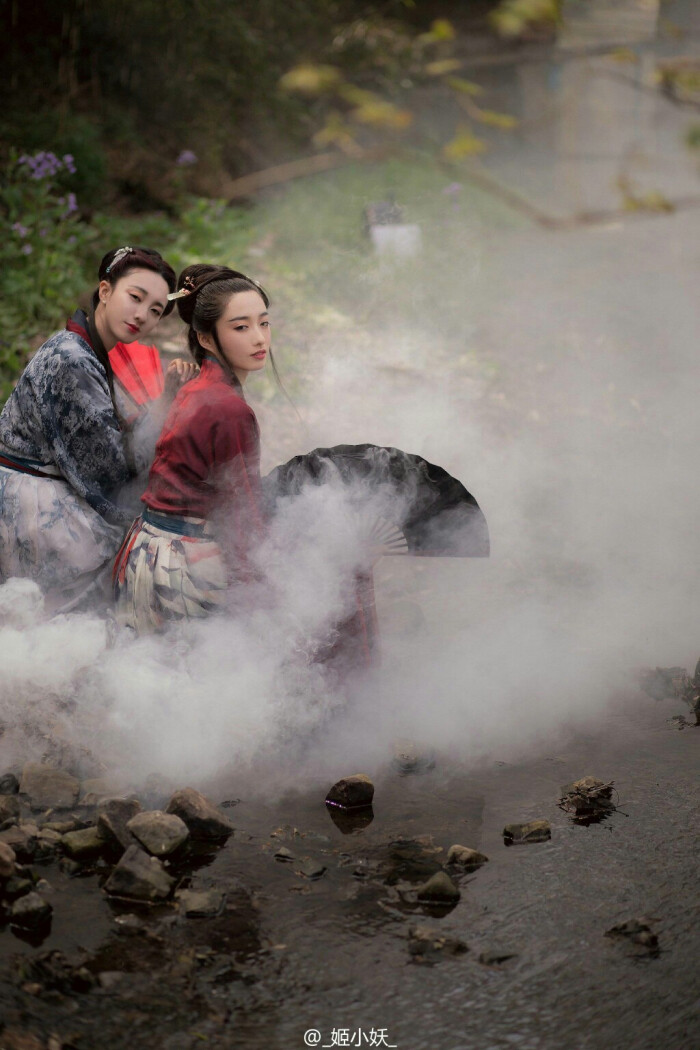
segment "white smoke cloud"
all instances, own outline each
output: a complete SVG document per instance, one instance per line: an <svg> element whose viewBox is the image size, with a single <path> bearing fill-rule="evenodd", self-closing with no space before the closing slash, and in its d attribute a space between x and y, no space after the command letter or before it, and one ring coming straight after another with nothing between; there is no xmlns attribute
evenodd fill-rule
<svg viewBox="0 0 700 1050"><path fill-rule="evenodd" d="M80 615L32 622L31 610L0 626L2 721L15 726L29 716L51 723L68 699L72 710L59 716L61 729L102 756L115 776L134 783L152 772L200 785L223 771L266 770L266 783L282 787L292 770L311 777L374 769L389 760L392 741L405 735L469 764L487 757L511 758L547 746L572 729L601 718L619 688L632 688L638 663L694 665L698 640L695 468L698 431L695 390L687 379L695 365L698 307L694 291L692 238L676 216L663 216L606 236L601 232L505 234L484 267L475 264L473 242L464 287L439 272L420 328L401 319L408 278L385 270L376 276L393 302L392 320L357 337L352 326L335 328L333 347L312 348L302 433L285 420L288 437L278 440L279 403L259 407L263 444L269 432L267 465L317 446L367 442L402 448L445 467L476 495L491 525L492 555L489 560L385 558L376 569L382 657L371 673L341 687L313 657L314 644L351 609L353 572L361 553L347 504L332 485L285 503L256 556L261 582L237 593L227 615L158 636L109 640L104 623ZM21 737L8 731L0 741L3 764L16 764ZM0 615L19 598L18 583L0 586Z"/></svg>

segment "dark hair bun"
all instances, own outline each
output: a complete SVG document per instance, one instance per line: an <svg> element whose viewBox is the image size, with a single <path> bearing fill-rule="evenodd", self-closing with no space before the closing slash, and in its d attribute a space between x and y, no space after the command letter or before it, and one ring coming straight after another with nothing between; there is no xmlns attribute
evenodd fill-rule
<svg viewBox="0 0 700 1050"><path fill-rule="evenodd" d="M165 281L170 292L175 290L175 272L157 251L143 246L124 246L108 251L101 260L98 272L99 281L107 280L113 285L122 277L134 269L148 269L160 275ZM173 307L173 303L167 303L164 310L164 315L169 313ZM96 292L92 299L96 300Z"/></svg>
<svg viewBox="0 0 700 1050"><path fill-rule="evenodd" d="M213 265L200 263L188 266L180 274L177 281L177 289L180 290L186 287L191 288L193 293L177 300L177 307L180 317L187 325L191 325L197 297L196 293L202 285L202 279L221 273L222 267Z"/></svg>

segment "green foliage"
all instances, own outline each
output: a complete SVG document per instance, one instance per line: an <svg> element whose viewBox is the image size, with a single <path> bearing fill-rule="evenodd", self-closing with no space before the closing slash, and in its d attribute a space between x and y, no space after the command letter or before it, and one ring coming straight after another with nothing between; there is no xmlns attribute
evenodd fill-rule
<svg viewBox="0 0 700 1050"><path fill-rule="evenodd" d="M90 239L90 231L79 222L76 194L63 188L77 172L71 154L59 158L53 152L41 151L34 155L10 155L0 182L0 296L4 305L0 318L0 398L7 395L10 383L23 363L29 346L38 332L56 326L62 310L71 300L75 286L80 283L82 275L80 260L81 249Z"/></svg>

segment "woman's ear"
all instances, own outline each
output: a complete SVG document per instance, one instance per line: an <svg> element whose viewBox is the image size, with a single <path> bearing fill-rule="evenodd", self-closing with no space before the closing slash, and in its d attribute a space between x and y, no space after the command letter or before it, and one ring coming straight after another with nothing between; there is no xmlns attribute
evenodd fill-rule
<svg viewBox="0 0 700 1050"><path fill-rule="evenodd" d="M108 280L101 280L98 286L98 294L99 302L105 304L111 295L112 287Z"/></svg>
<svg viewBox="0 0 700 1050"><path fill-rule="evenodd" d="M196 333L199 344L204 349L211 352L216 350L216 346L213 337L211 333L200 333Z"/></svg>

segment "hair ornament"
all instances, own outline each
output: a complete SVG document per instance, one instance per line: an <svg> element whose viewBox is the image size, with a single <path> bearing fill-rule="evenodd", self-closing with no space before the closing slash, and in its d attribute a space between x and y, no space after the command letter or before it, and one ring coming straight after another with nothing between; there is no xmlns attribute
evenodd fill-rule
<svg viewBox="0 0 700 1050"><path fill-rule="evenodd" d="M188 296L196 290L196 285L192 276L188 275L184 280L182 288L175 292L168 294L167 299L169 301L173 301Z"/></svg>
<svg viewBox="0 0 700 1050"><path fill-rule="evenodd" d="M105 275L109 274L114 265L120 261L127 255L135 251L134 247L129 246L123 246L115 251L115 253L111 261L105 270Z"/></svg>

